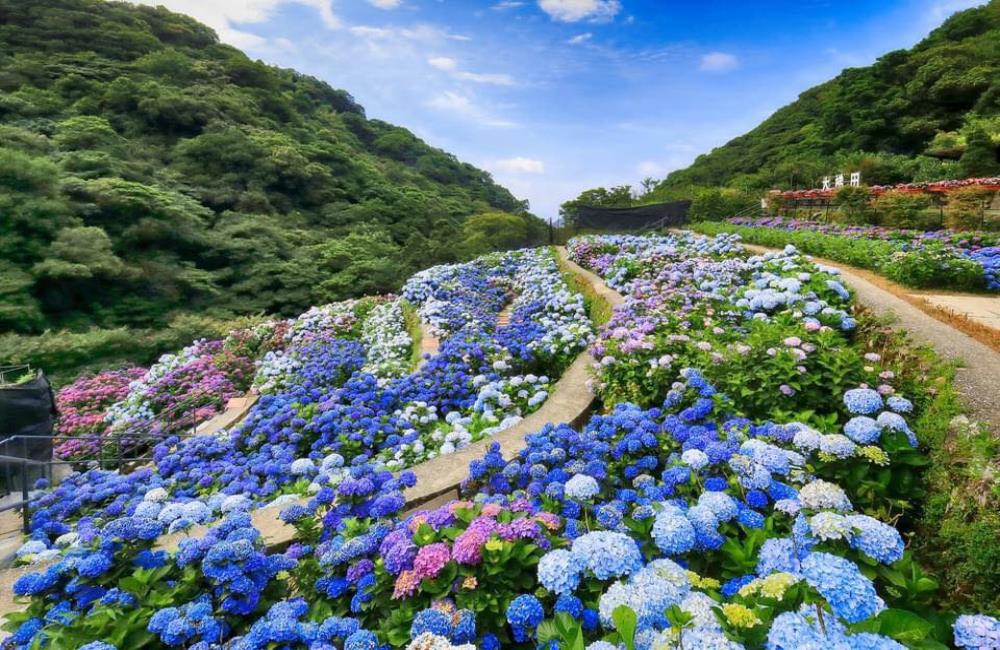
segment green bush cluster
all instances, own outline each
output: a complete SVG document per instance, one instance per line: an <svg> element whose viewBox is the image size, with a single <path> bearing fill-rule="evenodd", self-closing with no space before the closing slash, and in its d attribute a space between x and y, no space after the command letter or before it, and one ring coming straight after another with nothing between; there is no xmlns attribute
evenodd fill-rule
<svg viewBox="0 0 1000 650"><path fill-rule="evenodd" d="M939 242L928 242L918 249L902 251L897 243L884 240L845 237L812 231L791 231L760 227L739 226L731 224L703 222L690 225L692 230L712 235L724 232L737 232L746 243L782 249L787 244L795 245L802 252L860 268L874 271L900 284L917 288L945 288L955 290L976 291L985 288L982 267L974 261L954 254Z"/></svg>
<svg viewBox="0 0 1000 650"><path fill-rule="evenodd" d="M29 364L33 367L44 369L55 386L68 383L82 372L96 371L126 363L149 364L162 354L175 351L200 338L222 338L232 330L247 326L261 319L253 316L225 319L185 314L175 318L166 327L154 329L116 328L94 328L80 332L61 330L44 332L39 335L24 335L11 332L0 334L0 359L12 364Z"/></svg>
<svg viewBox="0 0 1000 650"><path fill-rule="evenodd" d="M207 26L163 8L86 0L0 0L0 287L0 330L31 334L63 329L76 333L73 344L104 352L115 346L123 327L148 330L166 326L182 313L243 314L263 312L298 313L310 305L396 288L413 270L493 249L541 242L547 233L543 223L487 173L427 144L403 128L369 118L348 93L297 72L265 65L222 43ZM49 346L50 334L38 346Z"/></svg>

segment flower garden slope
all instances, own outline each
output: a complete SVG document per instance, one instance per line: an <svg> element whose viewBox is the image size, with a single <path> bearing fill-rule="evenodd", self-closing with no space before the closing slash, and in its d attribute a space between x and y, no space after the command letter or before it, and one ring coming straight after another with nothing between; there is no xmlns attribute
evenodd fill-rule
<svg viewBox="0 0 1000 650"><path fill-rule="evenodd" d="M548 395L544 390L510 398L486 408L481 400L491 386L546 385L531 375L512 374L518 368L560 369L585 344L590 331L582 316L582 300L567 291L548 252L525 252L440 271L453 279L465 274L466 283L453 284L443 293L433 286L424 300L411 296L418 303L432 303L438 314L437 326L445 335L443 352L411 377L393 379L410 353L402 338L406 333L397 301L383 302L370 311L362 337L375 348L388 341L377 370L388 371L374 383L363 369L362 346L336 337L354 327L350 317L353 305L313 309L286 326L287 348L264 356L257 381L265 395L229 439L202 435L157 449L157 472L142 471L128 477L99 472L76 476L40 502L34 518L41 528L64 532L65 525L113 495L116 499L104 517L141 507L144 516L154 516L178 532L194 524L205 523L216 513L251 505L245 496L240 504L226 496L246 492L265 502L290 486L289 499L308 484L317 489L331 476L314 462L336 450L354 450L353 455L364 455L380 445L383 453L419 442L431 453L448 453L469 444L473 435L491 435L519 421L522 409L536 409ZM371 410L375 418L388 418L402 435L392 433L382 442L343 432L343 426L357 432L358 407ZM503 305L509 290L489 281L491 274L517 290L509 325L494 331L480 327L487 309L496 313ZM292 456L296 436L317 437L311 459ZM477 375L464 359L472 344L489 344L471 357L481 359ZM264 438L261 428L283 421L304 432L278 430ZM440 423L426 415L414 416L429 409L459 416ZM457 375L461 384L446 386L440 382L440 368ZM387 398L409 406L386 411ZM160 495L152 501L142 496L152 490ZM295 415L311 403L319 409ZM443 299L450 293L458 297L451 303ZM158 505L164 499L180 501Z"/></svg>
<svg viewBox="0 0 1000 650"><path fill-rule="evenodd" d="M352 650L383 647L444 648L473 643L482 648L588 647L608 650L622 644L642 650L671 647L680 633L685 648L903 648L886 634L902 628L911 637L934 631L917 617L900 627L898 609L921 591L904 573L902 593L885 578L907 561L900 534L877 518L865 471L901 471L913 450L910 423L922 405L913 382L878 355L864 357L850 345L849 299L831 276L791 253L745 261L726 239L664 238L650 241L620 240L621 260L606 240L589 242L607 277L632 295L597 342L608 350L629 340L642 364L630 368L644 380L643 406L621 402L580 429L549 425L529 436L517 457L505 459L497 442L468 468L467 500L400 516L413 473L391 474L360 455L347 464L331 453L309 474L320 486L307 503L286 507L279 517L296 528L296 540L281 555L269 554L239 507L202 539L183 541L176 555L149 552L159 526L133 513L81 530L86 539L62 555L58 564L19 580L15 590L32 597L28 613L9 624L18 645L40 635L55 647L112 642L117 650L137 645L136 638L157 649L208 641L241 649L280 646ZM431 310L443 337L441 353L426 365L450 374L463 358L503 346L505 363L529 363L524 348L497 345L486 317L503 307L503 294L490 290L485 268L445 271L422 299L443 301L442 290L456 296L454 306L438 304ZM816 342L835 347L848 363L841 381L825 377L828 392L843 392L820 413L776 408L789 399L811 403L807 385L795 377L824 357ZM729 374L737 354L776 375L752 380L764 397L728 392L708 377ZM955 626L954 641L965 647L986 647L1000 624L990 617L967 617ZM615 328L652 322L644 338L615 337ZM616 362L600 369L600 390L620 384L610 374L628 366ZM664 355L656 347L669 346L671 373L647 363ZM771 357L763 343L770 327L782 336ZM774 411L782 420L746 416L744 409ZM421 395L435 395L436 385L404 386ZM474 404L474 385L453 398ZM882 633L863 632L852 626L878 623ZM338 394L318 406L336 410ZM779 381L798 391L789 396L777 389ZM687 344L671 337L690 328Z"/></svg>
<svg viewBox="0 0 1000 650"><path fill-rule="evenodd" d="M849 268L837 267L846 282L856 293L858 301L878 314L891 318L896 326L904 330L917 341L930 345L938 355L959 365L953 381L961 396L962 403L972 417L996 432L1000 432L1000 364L1000 353L966 333L957 330L945 322L929 315L909 302L880 287ZM744 248L761 253L773 253L774 249L743 244Z"/></svg>

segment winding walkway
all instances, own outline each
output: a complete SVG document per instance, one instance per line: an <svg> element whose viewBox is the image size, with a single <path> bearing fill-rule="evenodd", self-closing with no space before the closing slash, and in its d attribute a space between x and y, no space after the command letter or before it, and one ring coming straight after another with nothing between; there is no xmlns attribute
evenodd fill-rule
<svg viewBox="0 0 1000 650"><path fill-rule="evenodd" d="M417 475L417 484L404 492L408 510L436 505L457 498L460 484L467 476L469 462L484 455L493 442L499 442L505 456L512 457L525 446L525 436L538 430L548 423L582 424L589 415L596 399L589 387L589 369L593 362L589 352L583 351L555 383L548 398L541 407L514 426L495 435L476 442L454 453L435 458L410 468ZM260 530L265 543L270 547L282 547L294 539L295 528L280 521L279 514L284 507L264 507L253 512L253 525ZM557 248L561 265L576 274L592 287L594 293L614 307L624 301L622 296L608 287L601 278L570 261L564 247ZM155 547L174 551L182 538L202 536L210 528L210 524L195 527L186 533L162 536ZM439 344L437 337L423 336L421 343L421 353L435 353ZM500 323L509 322L509 307L498 316ZM309 500L304 498L295 502L304 504Z"/></svg>
<svg viewBox="0 0 1000 650"><path fill-rule="evenodd" d="M458 497L459 486L467 475L469 462L482 456L493 442L498 442L505 456L512 457L525 447L525 436L538 430L548 423L567 423L574 426L582 425L591 412L596 400L589 387L589 372L593 359L588 351L581 352L555 384L548 398L541 407L514 426L495 435L476 442L457 452L430 460L410 468L417 476L417 485L405 491L407 510L438 505ZM293 501L280 507L274 506L257 509L252 514L253 525L259 530L266 545L271 548L280 548L293 541L296 529L280 520L279 513ZM608 287L601 278L570 261L564 247L557 247L560 265L582 278L599 298L614 307L623 303L623 297ZM39 565L0 569L0 615L23 609L24 605L13 601L12 584L20 575L40 569ZM192 527L188 532L161 536L155 545L157 549L176 550L182 539L203 536L213 524ZM421 353L437 353L439 341L436 337L424 335L421 342ZM498 321L502 324L509 322L509 308L499 314ZM233 411L225 419L228 427L240 420ZM247 411L251 403L231 406ZM301 498L293 503L304 503L309 499ZM206 427L203 434L212 428Z"/></svg>
<svg viewBox="0 0 1000 650"><path fill-rule="evenodd" d="M931 316L912 304L865 278L865 272L826 259L814 258L818 263L837 268L846 282L854 289L859 302L878 314L892 316L895 325L904 329L918 342L930 345L944 359L957 363L955 386L964 404L973 418L988 426L995 435L1000 435L1000 353L942 321ZM743 248L760 253L773 252L777 249L742 243Z"/></svg>

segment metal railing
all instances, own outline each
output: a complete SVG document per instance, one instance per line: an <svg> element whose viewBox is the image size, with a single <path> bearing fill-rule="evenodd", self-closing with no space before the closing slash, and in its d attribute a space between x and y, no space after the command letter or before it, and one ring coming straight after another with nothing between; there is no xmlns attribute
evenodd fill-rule
<svg viewBox="0 0 1000 650"><path fill-rule="evenodd" d="M172 436L177 436L194 435L200 423L196 412L209 404L204 397L219 398L220 413L226 409L225 394L203 391L186 398L177 404L156 414L153 418L126 423L119 428L100 435L16 434L0 440L0 499L20 492L21 500L0 506L0 512L21 509L24 533L30 532L32 488L39 478L46 478L52 484L57 466L79 469L113 469L125 473L154 460L149 452L155 445ZM84 457L60 459L53 455L58 444L72 440L94 442L93 449ZM46 459L33 459L28 456L32 442L47 442L52 456Z"/></svg>

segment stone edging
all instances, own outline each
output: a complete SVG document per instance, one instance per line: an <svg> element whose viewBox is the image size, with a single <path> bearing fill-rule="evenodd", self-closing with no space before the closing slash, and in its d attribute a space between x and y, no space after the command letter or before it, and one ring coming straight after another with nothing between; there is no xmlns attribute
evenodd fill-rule
<svg viewBox="0 0 1000 650"><path fill-rule="evenodd" d="M458 497L459 484L467 477L469 462L482 456L493 442L499 442L505 456L511 457L524 448L526 435L539 430L547 423L567 423L574 426L581 424L590 413L596 399L589 387L589 369L594 361L588 351L583 351L570 365L555 384L548 398L539 410L529 415L516 425L495 435L476 442L457 452L435 458L410 468L417 476L417 484L404 492L408 511L420 507L431 507ZM303 498L280 507L276 506L260 508L252 512L252 523L260 531L265 544L272 548L284 546L293 540L296 532L294 527L282 522L279 517L280 511L292 503L305 504L309 499ZM558 247L557 251L563 264L591 285L595 293L614 307L623 303L625 298L608 287L601 278L570 261L564 247ZM161 536L155 548L175 551L183 538L203 536L213 524L196 526L187 532Z"/></svg>

